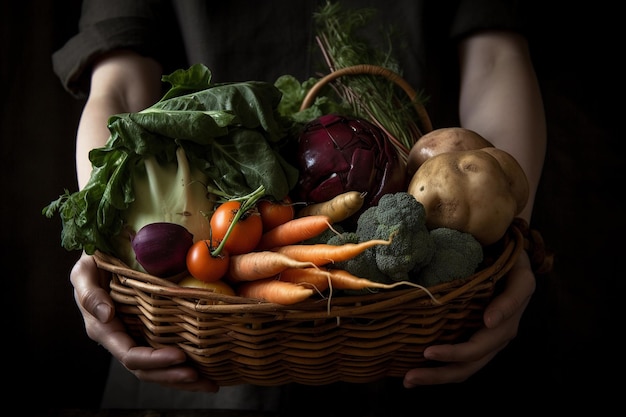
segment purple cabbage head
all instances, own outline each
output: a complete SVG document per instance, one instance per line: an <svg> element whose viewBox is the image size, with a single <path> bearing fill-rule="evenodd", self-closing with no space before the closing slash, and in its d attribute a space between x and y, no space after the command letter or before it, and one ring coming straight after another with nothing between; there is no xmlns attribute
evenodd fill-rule
<svg viewBox="0 0 626 417"><path fill-rule="evenodd" d="M305 125L298 141L297 163L300 173L299 179L294 195L298 201L315 202L326 201L343 192L350 191L368 192L361 212L377 203L382 195L406 190L406 176L404 163L399 159L396 149L383 131L373 124L363 119L330 114L319 117Z"/></svg>

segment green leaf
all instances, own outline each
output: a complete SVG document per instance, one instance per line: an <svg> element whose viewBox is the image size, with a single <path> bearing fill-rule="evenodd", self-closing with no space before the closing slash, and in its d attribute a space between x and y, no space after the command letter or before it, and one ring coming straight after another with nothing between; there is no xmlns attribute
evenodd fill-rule
<svg viewBox="0 0 626 417"><path fill-rule="evenodd" d="M213 145L208 150L209 155L205 158L214 162L215 166L221 175L214 179L219 188L228 194L241 194L244 183L252 191L260 185L263 185L268 195L279 196L286 196L295 183L292 179L297 177L297 170L287 165L283 161L260 133L252 130L233 129L228 137L216 139ZM232 165L239 166L239 170L233 170Z"/></svg>
<svg viewBox="0 0 626 417"><path fill-rule="evenodd" d="M162 97L161 101L166 100L189 93L193 91L198 91L209 87L211 84L212 73L206 66L199 64L195 64L186 70L180 69L175 71L171 74L162 76L162 81L170 83L172 88Z"/></svg>
<svg viewBox="0 0 626 417"><path fill-rule="evenodd" d="M134 173L149 159L151 167L154 163L164 165L181 162L179 149L184 150L185 171L198 172L204 187L216 188L234 198L249 194L263 185L267 194L277 199L284 198L297 181L298 171L281 157L276 149L288 131L276 109L283 94L271 84L255 81L210 85L210 70L200 65L195 65L185 71L176 71L163 79L172 83L172 88L161 101L141 112L114 115L107 121L111 134L104 147L92 150L89 155L93 169L89 180L84 189L71 194L67 192L44 208L44 214L49 217L57 210L63 222L62 244L67 250L82 249L89 253L98 249L108 253L116 253L115 239L128 227L132 230L125 215L132 211L134 218L141 218L141 214L133 210L136 198L156 204L167 201L172 195L152 195L159 192L153 188L135 189L133 182ZM160 207L150 207L145 209L158 213Z"/></svg>

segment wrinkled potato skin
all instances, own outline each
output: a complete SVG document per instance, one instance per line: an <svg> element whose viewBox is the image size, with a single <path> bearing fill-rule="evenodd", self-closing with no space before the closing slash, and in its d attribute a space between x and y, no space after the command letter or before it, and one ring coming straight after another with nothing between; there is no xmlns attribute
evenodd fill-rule
<svg viewBox="0 0 626 417"><path fill-rule="evenodd" d="M524 190L522 184L526 181L526 199L528 195L528 186L526 178L522 170L507 173L504 169L510 169L512 156L501 150L494 148L445 152L428 158L414 174L408 187L408 192L425 206L427 228L448 227L470 233L484 246L493 244L503 237L515 216L521 209L519 208L523 199L521 195L515 195L517 189ZM512 175L521 173L522 177L512 182ZM504 160L504 166L499 162Z"/></svg>
<svg viewBox="0 0 626 417"><path fill-rule="evenodd" d="M434 130L420 137L412 147L407 158L407 170L408 178L411 178L417 169L430 157L446 152L479 149L493 146L489 141L473 130L459 127L447 127Z"/></svg>

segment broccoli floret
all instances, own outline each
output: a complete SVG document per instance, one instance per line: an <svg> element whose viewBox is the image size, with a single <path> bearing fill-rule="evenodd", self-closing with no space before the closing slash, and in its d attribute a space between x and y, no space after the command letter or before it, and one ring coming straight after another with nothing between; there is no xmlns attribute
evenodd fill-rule
<svg viewBox="0 0 626 417"><path fill-rule="evenodd" d="M435 249L434 243L425 224L425 207L406 191L383 195L376 206L371 207L361 214L357 222L356 233L361 241L375 239L387 240L391 237L393 242L389 245L379 245L368 250L369 256L374 255L376 265L379 271L393 281L410 280L409 273L418 270L424 265L429 263Z"/></svg>
<svg viewBox="0 0 626 417"><path fill-rule="evenodd" d="M455 229L447 228L437 228L430 231L430 235L435 245L435 251L429 263L422 268L418 273L415 281L420 284L427 287L457 279L465 278L473 274L483 259L483 249L480 243L469 233L462 232Z"/></svg>
<svg viewBox="0 0 626 417"><path fill-rule="evenodd" d="M347 243L358 243L360 239L358 235L354 232L343 232L339 234L333 233L331 237L327 239L326 243L333 245L341 245Z"/></svg>
<svg viewBox="0 0 626 417"><path fill-rule="evenodd" d="M308 244L327 243L327 241L337 235L337 233L344 233L343 227L339 224L333 224L331 228L327 229L320 234L312 238L306 240L301 243Z"/></svg>
<svg viewBox="0 0 626 417"><path fill-rule="evenodd" d="M391 283L390 279L383 274L377 267L375 253L371 248L351 259L333 264L333 268L343 269L357 276L377 282L386 283ZM339 245L346 243L358 243L362 240L356 232L346 232L332 237L327 241L328 244Z"/></svg>

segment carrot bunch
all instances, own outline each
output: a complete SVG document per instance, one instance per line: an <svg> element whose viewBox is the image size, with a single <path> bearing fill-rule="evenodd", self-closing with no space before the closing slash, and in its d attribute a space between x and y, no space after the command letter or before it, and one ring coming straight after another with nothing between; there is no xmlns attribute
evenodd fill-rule
<svg viewBox="0 0 626 417"><path fill-rule="evenodd" d="M249 298L256 298L281 304L291 304L303 301L315 294L323 291L334 285L332 281L338 279L336 271L321 267L350 259L377 245L386 245L391 244L391 240L374 240L357 243L347 243L342 245L289 243L267 249L231 256L229 269L225 279L236 286L238 295ZM307 216L292 220L284 225L283 230L291 230L289 223L293 222L301 225L307 221L312 224L320 221L319 216ZM354 276L354 285L360 289L370 287L380 288L380 284ZM337 285L337 288L348 288L347 284ZM315 236L311 235L306 238L297 240L299 242ZM290 242L287 237L280 242ZM267 233L274 231L282 226L278 226ZM300 280L295 279L299 274Z"/></svg>
<svg viewBox="0 0 626 417"><path fill-rule="evenodd" d="M259 242L253 251L231 255L228 269L223 279L235 288L237 295L285 305L291 305L305 300L316 294L323 295L327 290L331 295L333 289L349 290L360 290L369 288L382 289L389 289L406 283L384 284L355 276L344 270L331 268L333 264L349 260L378 245L391 245L392 235L388 240L376 239L355 243L346 243L339 245L319 243L315 244L302 243L316 237L329 230L334 230L332 225L344 219L361 208L363 200L363 193L349 192L328 202L308 206L293 217L264 231Z"/></svg>

